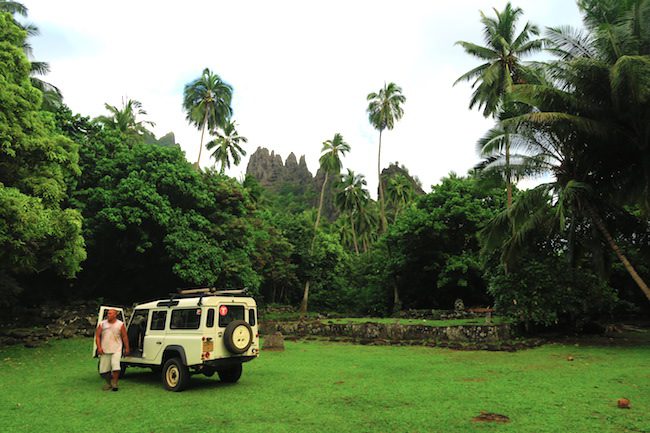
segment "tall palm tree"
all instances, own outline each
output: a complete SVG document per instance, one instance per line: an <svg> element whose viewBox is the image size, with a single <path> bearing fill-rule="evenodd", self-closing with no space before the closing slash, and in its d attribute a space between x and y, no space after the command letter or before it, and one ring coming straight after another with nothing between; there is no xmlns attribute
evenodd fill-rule
<svg viewBox="0 0 650 433"><path fill-rule="evenodd" d="M455 81L454 85L462 81L473 81L472 86L474 90L469 105L470 109L477 105L485 117L494 116L500 112L513 110L505 106L507 97L510 92L514 83L535 82L539 79L538 73L534 68L528 67L521 62L521 57L540 51L543 47L543 39L531 39L539 34L539 29L534 25L527 22L517 35L516 30L516 24L523 12L521 8L514 8L508 2L503 11L494 10L496 18L488 17L481 11L481 22L484 26L483 30L485 46L465 41L455 42L469 54L483 61L483 63L462 75ZM507 202L509 208L512 204L512 195L511 174L506 164L506 174ZM506 163L509 163L510 151L506 136L505 147Z"/></svg>
<svg viewBox="0 0 650 433"><path fill-rule="evenodd" d="M200 77L187 84L184 89L184 97L183 106L186 112L186 118L190 124L194 125L201 130L201 138L199 148L199 152L196 164L197 170L199 167L203 146L204 134L206 130L214 130L218 127L224 127L232 114L231 102L232 98L232 87L221 79L220 76L205 68Z"/></svg>
<svg viewBox="0 0 650 433"><path fill-rule="evenodd" d="M105 107L109 112L111 116L99 116L95 119L105 126L119 131L131 137L140 137L145 134L150 132L145 125L153 127L155 123L151 121L145 121L137 120L137 116L143 116L148 114L142 107L142 104L136 100L123 98L121 108L106 103Z"/></svg>
<svg viewBox="0 0 650 433"><path fill-rule="evenodd" d="M650 86L644 78L650 76L650 44L646 45L635 34L644 35L650 28L650 21L639 20L636 25L631 17L639 4L643 2L649 15L648 1L633 1L623 11L612 3L612 10L620 14L618 20L605 12L606 22L599 25L593 16L587 21L587 33L575 33L566 28L549 30L552 51L562 58L549 66L554 82L542 85L518 85L513 87L512 98L520 103L526 103L535 108L532 112L500 121L505 128L516 129L520 147L528 153L522 156L522 172L550 171L554 179L550 184L539 186L526 197L537 197L537 202L552 200L561 227L566 215L587 220L595 227L645 295L650 301L650 289L623 253L611 234L604 218L612 209L631 204L638 205L646 211L650 210ZM521 223L512 222L514 246L524 241L526 229L545 221L541 212L524 208L535 200L528 200L520 206L524 211L512 210L511 219L521 216ZM486 136L486 145L500 137L496 130L492 137ZM611 30L610 23L617 23L616 32L603 32L602 28ZM505 218L501 216L501 226L505 225Z"/></svg>
<svg viewBox="0 0 650 433"><path fill-rule="evenodd" d="M343 214L347 211L355 253L359 256L359 247L356 226L358 225L357 216L361 213L361 209L365 206L369 199L369 194L365 187L367 183L362 174L356 174L349 168L347 174L343 175L336 194L335 199L336 204Z"/></svg>
<svg viewBox="0 0 650 433"><path fill-rule="evenodd" d="M402 95L402 89L394 83L385 84L377 93L373 92L367 95L368 106L367 111L371 125L379 131L378 158L378 173L379 191L380 213L380 229L382 233L387 229L387 223L385 213L385 206L384 193L381 175L381 145L382 133L385 129L392 130L396 121L400 120L403 115L402 103L403 105L407 99Z"/></svg>
<svg viewBox="0 0 650 433"><path fill-rule="evenodd" d="M397 174L389 179L387 186L387 191L388 201L393 207L395 211L394 220L396 220L400 211L404 209L415 197L415 189L412 182L405 176L401 174Z"/></svg>
<svg viewBox="0 0 650 433"><path fill-rule="evenodd" d="M224 174L226 168L230 168L231 164L231 158L235 166L241 162L241 157L246 155L246 151L241 147L240 143L248 143L247 137L240 136L236 129L235 122L227 121L221 131L218 130L215 132L216 138L205 145L208 150L216 149L211 155L215 160L221 164L220 170L220 174Z"/></svg>
<svg viewBox="0 0 650 433"><path fill-rule="evenodd" d="M311 243L310 252L313 252L316 237L321 215L325 189L328 179L330 173L338 175L340 173L342 164L341 159L345 154L350 151L350 146L344 140L340 133L336 133L333 138L324 142L321 150L320 167L324 172L325 176L321 190L318 209L314 229L314 236ZM304 290L303 297L300 308L300 311L303 316L307 311L310 281L307 280Z"/></svg>

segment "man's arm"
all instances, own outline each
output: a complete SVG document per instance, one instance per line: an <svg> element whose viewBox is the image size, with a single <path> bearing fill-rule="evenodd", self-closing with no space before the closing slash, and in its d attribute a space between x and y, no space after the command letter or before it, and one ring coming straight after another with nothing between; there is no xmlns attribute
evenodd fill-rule
<svg viewBox="0 0 650 433"><path fill-rule="evenodd" d="M127 355L131 352L130 351L129 341L125 325L123 324L121 328L121 335L125 350L124 354Z"/></svg>
<svg viewBox="0 0 650 433"><path fill-rule="evenodd" d="M95 337L97 349L97 353L98 355L102 355L104 353L102 348L101 345L101 335L102 331L101 322L96 329Z"/></svg>

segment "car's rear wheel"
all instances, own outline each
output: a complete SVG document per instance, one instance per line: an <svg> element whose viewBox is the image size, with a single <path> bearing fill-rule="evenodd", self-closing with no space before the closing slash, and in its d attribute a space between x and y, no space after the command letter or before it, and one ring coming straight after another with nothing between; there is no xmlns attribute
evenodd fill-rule
<svg viewBox="0 0 650 433"><path fill-rule="evenodd" d="M234 320L228 324L224 332L224 343L228 351L234 354L241 354L247 351L253 342L253 335L251 326L246 322L242 320Z"/></svg>
<svg viewBox="0 0 650 433"><path fill-rule="evenodd" d="M165 388L170 391L178 392L183 390L189 385L190 374L188 369L179 358L170 358L165 363L162 370L162 380Z"/></svg>
<svg viewBox="0 0 650 433"><path fill-rule="evenodd" d="M242 374L242 367L241 363L231 367L220 369L218 370L218 374L221 381L227 383L236 383L240 378Z"/></svg>

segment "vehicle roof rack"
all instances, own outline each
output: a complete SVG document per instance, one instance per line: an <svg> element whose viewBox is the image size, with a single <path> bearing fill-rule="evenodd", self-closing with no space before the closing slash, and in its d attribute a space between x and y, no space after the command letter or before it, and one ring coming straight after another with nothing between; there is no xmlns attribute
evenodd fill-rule
<svg viewBox="0 0 650 433"><path fill-rule="evenodd" d="M219 289L212 287L199 287L197 288L178 289L177 293L170 293L170 298L168 302L172 302L177 299L182 298L188 298L199 297L197 306L201 306L203 297L208 296L220 296L224 295L239 296L246 296L248 288L238 289Z"/></svg>
<svg viewBox="0 0 650 433"><path fill-rule="evenodd" d="M170 294L170 296L175 298L182 297L209 296L222 295L243 295L247 292L248 288L238 289L219 289L212 287L205 287L201 288L197 288L179 289L177 294Z"/></svg>

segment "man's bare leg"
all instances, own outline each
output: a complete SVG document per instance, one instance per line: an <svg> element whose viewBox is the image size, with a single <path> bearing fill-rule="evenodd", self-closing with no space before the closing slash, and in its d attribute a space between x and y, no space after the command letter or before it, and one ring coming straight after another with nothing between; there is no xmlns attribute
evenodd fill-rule
<svg viewBox="0 0 650 433"><path fill-rule="evenodd" d="M113 391L117 391L118 389L118 382L120 371L121 370L116 370L112 371L112 378L111 383Z"/></svg>

